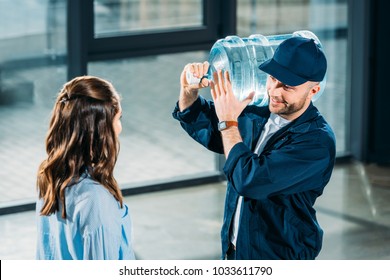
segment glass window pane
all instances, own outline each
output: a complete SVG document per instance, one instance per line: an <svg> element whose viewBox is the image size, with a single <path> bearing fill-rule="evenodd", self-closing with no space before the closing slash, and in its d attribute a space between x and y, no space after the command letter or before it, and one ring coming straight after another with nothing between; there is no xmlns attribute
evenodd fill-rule
<svg viewBox="0 0 390 280"><path fill-rule="evenodd" d="M343 155L348 153L347 138L349 134L348 118L350 110L347 94L347 82L346 78L347 74L347 13L348 9L347 0L280 0L276 1L264 0L242 0L237 2L237 31L239 36L244 37L254 34L261 34L266 36L280 34L289 34L299 30L309 30L315 33L319 38L327 55L328 65L326 85L323 95L313 104L318 107L335 131L337 144L337 151L338 155Z"/></svg>
<svg viewBox="0 0 390 280"><path fill-rule="evenodd" d="M172 112L179 95L179 82L181 71L187 63L194 61L204 61L207 57L207 52L192 52L190 53L163 55L148 57L90 63L88 71L90 75L98 76L111 81L122 97L122 108L123 112L122 121L123 130L120 136L120 152L115 170L115 176L122 187L138 186L143 182L157 182L161 180L177 180L181 178L211 174L216 172L216 163L215 156L190 138L181 127L178 121L173 119ZM210 98L209 94L206 90L205 97Z"/></svg>
<svg viewBox="0 0 390 280"><path fill-rule="evenodd" d="M2 0L0 3L0 61L2 64L12 60L19 60L22 58L35 58L38 56L44 56L52 58L59 55L63 55L66 51L66 0L33 0L29 1L19 0Z"/></svg>
<svg viewBox="0 0 390 280"><path fill-rule="evenodd" d="M123 35L123 33L156 30L183 28L190 27L198 27L203 25L203 0L94 0L95 33L95 37Z"/></svg>
<svg viewBox="0 0 390 280"><path fill-rule="evenodd" d="M66 0L33 0L29 1L17 0L2 0L0 4L0 141L0 207L27 201L34 201L36 197L36 174L40 163L45 157L45 140L50 114L58 91L66 79L67 70L64 62L66 53Z"/></svg>

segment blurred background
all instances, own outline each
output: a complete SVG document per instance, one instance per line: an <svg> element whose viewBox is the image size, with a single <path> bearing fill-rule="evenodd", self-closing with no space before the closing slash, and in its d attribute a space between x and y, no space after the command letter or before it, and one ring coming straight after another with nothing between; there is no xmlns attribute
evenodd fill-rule
<svg viewBox="0 0 390 280"><path fill-rule="evenodd" d="M337 143L337 164L328 192L318 206L318 211L330 233L322 258L379 258L390 259L390 249L373 242L370 248L347 246L351 251L333 251L335 244L345 244L344 234L352 227L375 228L382 240L390 241L387 200L390 188L390 155L387 105L390 100L385 83L389 58L384 42L389 35L390 25L385 13L390 7L387 1L351 0L66 0L0 0L0 243L0 259L34 258L34 214L36 194L36 174L38 166L45 157L45 138L52 108L57 94L65 82L78 75L95 75L111 81L122 97L123 116L122 121L121 148L115 175L133 211L139 258L197 258L202 259L219 258L219 236L224 196L223 158L206 150L187 136L171 115L179 94L179 76L186 63L207 60L209 50L216 40L231 35L246 37L252 34L272 35L293 33L298 30L309 30L315 33L321 41L328 59L327 83L324 93L315 103L335 131ZM207 98L210 94L205 90L202 94ZM177 248L175 253L169 252L172 247ZM379 240L371 235L370 240Z"/></svg>

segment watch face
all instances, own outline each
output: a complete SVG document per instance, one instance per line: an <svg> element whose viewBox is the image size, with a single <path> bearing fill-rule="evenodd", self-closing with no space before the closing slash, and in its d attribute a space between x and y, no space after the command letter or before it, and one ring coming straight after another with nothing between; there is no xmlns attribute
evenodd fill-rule
<svg viewBox="0 0 390 280"><path fill-rule="evenodd" d="M221 122L219 124L219 130L223 130L226 129L227 126L225 121Z"/></svg>

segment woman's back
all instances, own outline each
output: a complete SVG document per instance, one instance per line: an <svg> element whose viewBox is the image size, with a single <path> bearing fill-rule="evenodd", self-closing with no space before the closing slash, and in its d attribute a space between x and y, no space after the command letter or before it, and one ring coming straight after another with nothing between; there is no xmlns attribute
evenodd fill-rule
<svg viewBox="0 0 390 280"><path fill-rule="evenodd" d="M65 195L67 217L64 220L61 216L61 209L54 214L47 216L39 215L39 211L37 211L38 227L37 259L135 259L132 249L131 239L132 235L131 231L132 227L128 207L124 204L122 209L119 203L107 189L91 178L88 172L84 172L76 184L72 184L66 188ZM42 208L42 198L37 203L37 210Z"/></svg>

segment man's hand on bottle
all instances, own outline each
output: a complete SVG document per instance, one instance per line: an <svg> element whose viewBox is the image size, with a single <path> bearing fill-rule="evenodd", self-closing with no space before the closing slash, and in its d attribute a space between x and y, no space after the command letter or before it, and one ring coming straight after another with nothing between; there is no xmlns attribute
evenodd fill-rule
<svg viewBox="0 0 390 280"><path fill-rule="evenodd" d="M211 94L214 102L216 111L219 121L237 121L238 117L244 109L252 100L254 96L254 92L250 93L247 98L241 101L237 99L233 92L229 73L226 71L219 70L213 74L213 81L210 81Z"/></svg>

